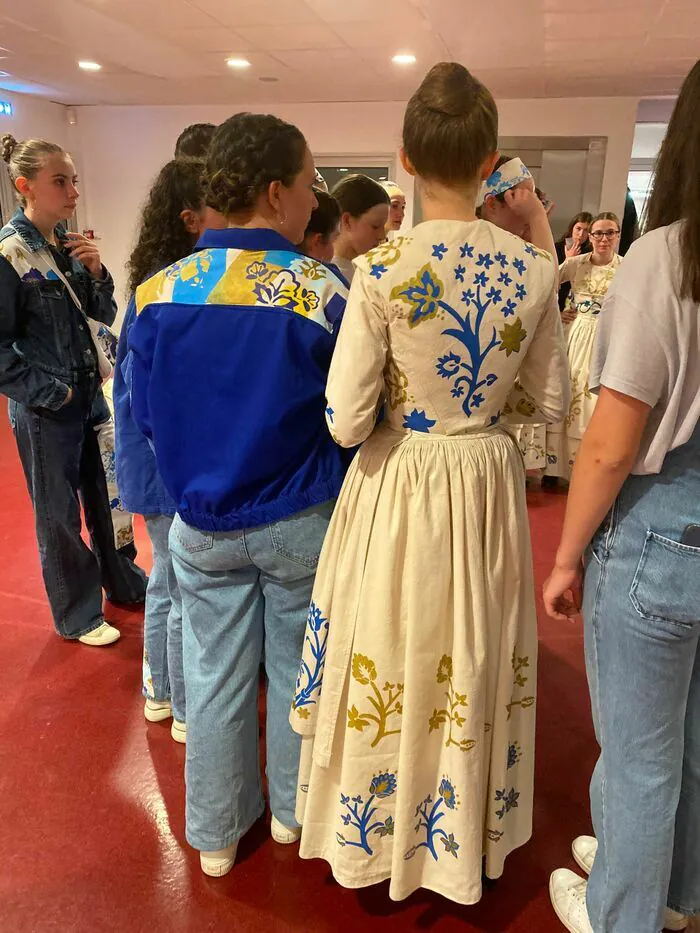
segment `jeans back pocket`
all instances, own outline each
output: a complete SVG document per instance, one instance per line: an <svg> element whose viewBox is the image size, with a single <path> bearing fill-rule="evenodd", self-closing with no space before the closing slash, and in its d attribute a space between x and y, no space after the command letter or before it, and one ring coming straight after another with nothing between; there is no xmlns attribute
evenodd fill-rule
<svg viewBox="0 0 700 933"><path fill-rule="evenodd" d="M292 515L280 521L270 524L269 528L273 550L288 560L310 569L316 569L335 503L333 500Z"/></svg>
<svg viewBox="0 0 700 933"><path fill-rule="evenodd" d="M636 611L645 618L653 621L670 622L680 625L692 626L700 622L700 548L689 547L648 530L640 559L629 594Z"/></svg>
<svg viewBox="0 0 700 933"><path fill-rule="evenodd" d="M214 541L214 533L201 530L187 524L177 515L170 532L175 538L178 544L187 552L192 554L212 549Z"/></svg>

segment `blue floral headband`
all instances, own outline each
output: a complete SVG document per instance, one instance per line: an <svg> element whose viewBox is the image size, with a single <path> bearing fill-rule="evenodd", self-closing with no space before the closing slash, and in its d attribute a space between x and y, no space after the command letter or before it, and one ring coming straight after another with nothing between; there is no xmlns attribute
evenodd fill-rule
<svg viewBox="0 0 700 933"><path fill-rule="evenodd" d="M487 197L502 194L524 181L533 179L532 175L520 158L513 158L502 165L490 175L488 179L482 184L477 201L477 206L481 206Z"/></svg>

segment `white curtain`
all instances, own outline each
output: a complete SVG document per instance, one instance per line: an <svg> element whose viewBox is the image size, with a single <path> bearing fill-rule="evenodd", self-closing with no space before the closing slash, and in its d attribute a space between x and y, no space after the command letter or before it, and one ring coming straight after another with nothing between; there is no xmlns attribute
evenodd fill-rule
<svg viewBox="0 0 700 933"><path fill-rule="evenodd" d="M10 178L8 165L4 162L0 162L0 213L3 225L7 223L13 215L18 205L18 203L12 183Z"/></svg>

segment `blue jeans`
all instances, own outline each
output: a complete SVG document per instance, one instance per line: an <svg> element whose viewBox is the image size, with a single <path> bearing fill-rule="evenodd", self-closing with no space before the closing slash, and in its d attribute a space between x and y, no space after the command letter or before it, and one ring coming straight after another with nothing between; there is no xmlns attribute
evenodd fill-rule
<svg viewBox="0 0 700 933"><path fill-rule="evenodd" d="M144 600L147 581L146 574L133 562L137 552L132 544L117 551L104 470L94 425L104 419L105 403L93 379L75 381L72 401L57 412L30 408L9 400L9 415L34 510L36 531L44 582L56 629L65 639L75 639L96 629L103 621L103 588L111 602L132 603ZM82 538L81 501L92 548L88 548Z"/></svg>
<svg viewBox="0 0 700 933"><path fill-rule="evenodd" d="M202 851L219 850L237 841L264 812L258 748L258 687L263 645L267 684L267 767L271 812L287 827L297 826L294 815L301 740L291 729L288 719L297 676L315 573L333 505L329 502L269 525L228 533L209 533L190 527L176 516L169 542L183 603L183 639L188 731L186 757L186 828L188 843Z"/></svg>
<svg viewBox="0 0 700 933"><path fill-rule="evenodd" d="M186 708L183 666L182 627L182 610L181 599L169 547L169 535L173 520L171 515L146 515L145 519L147 531L152 545L153 566L146 593L144 634L143 694L158 701L171 700L174 719L180 722L186 722Z"/></svg>
<svg viewBox="0 0 700 933"><path fill-rule="evenodd" d="M665 905L688 916L700 912L700 574L700 549L679 544L686 524L700 523L700 425L689 442L669 455L660 476L629 477L611 513L593 541L587 561L584 600L586 658L594 721L601 753L591 785L592 816L599 847L588 887L588 910L594 933L658 933L662 928Z"/></svg>

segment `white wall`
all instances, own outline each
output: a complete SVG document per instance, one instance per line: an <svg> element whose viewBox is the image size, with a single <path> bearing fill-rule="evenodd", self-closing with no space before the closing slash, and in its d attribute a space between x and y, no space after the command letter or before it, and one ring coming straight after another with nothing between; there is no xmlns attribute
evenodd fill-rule
<svg viewBox="0 0 700 933"><path fill-rule="evenodd" d="M83 183L86 205L84 224L101 236L102 257L117 281L119 298L123 296L125 277L123 268L131 247L140 205L157 170L172 154L176 138L184 126L193 122L220 122L245 106L151 107L78 107L78 129L84 164ZM608 148L601 204L607 210L622 212L637 109L637 99L615 98L607 99L506 100L499 103L501 135L509 136L608 136ZM288 104L249 107L255 111L268 110L300 126L316 155L397 155L405 103ZM411 203L414 183L401 169L397 159L396 181L405 189Z"/></svg>

